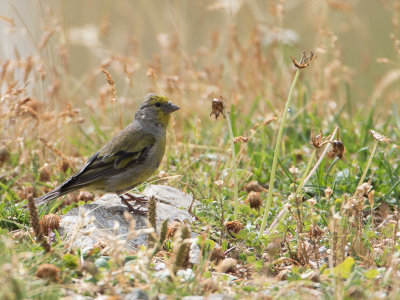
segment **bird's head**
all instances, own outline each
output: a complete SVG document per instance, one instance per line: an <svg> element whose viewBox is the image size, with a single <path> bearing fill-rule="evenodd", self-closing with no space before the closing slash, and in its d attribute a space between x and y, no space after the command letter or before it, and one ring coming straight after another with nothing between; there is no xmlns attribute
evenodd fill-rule
<svg viewBox="0 0 400 300"><path fill-rule="evenodd" d="M157 94L149 94L139 108L135 116L135 119L148 121L155 122L161 125L166 128L170 119L170 114L180 109L180 107L171 103L167 97Z"/></svg>

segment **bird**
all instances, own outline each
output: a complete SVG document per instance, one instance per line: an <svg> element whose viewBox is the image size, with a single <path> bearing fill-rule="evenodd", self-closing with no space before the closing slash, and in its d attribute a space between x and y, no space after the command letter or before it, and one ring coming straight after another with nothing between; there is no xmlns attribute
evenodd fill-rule
<svg viewBox="0 0 400 300"><path fill-rule="evenodd" d="M118 195L123 203L126 204L130 212L141 212L133 208L134 207L127 201L134 200L140 202L141 197L136 197L126 192L142 183L154 173L158 168L164 155L166 144L166 130L172 113L180 109L180 107L174 104L165 96L158 94L150 94L145 97L144 102L140 105L136 113L132 122L104 145L99 151L92 155L79 171L48 193L34 200L37 205L42 205L52 200L77 190L83 189L98 192L114 193ZM124 196L128 196L127 200Z"/></svg>

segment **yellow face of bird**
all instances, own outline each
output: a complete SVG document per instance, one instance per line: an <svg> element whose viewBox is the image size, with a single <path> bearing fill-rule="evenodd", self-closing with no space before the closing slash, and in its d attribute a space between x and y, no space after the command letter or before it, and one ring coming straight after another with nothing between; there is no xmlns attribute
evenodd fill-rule
<svg viewBox="0 0 400 300"><path fill-rule="evenodd" d="M171 113L180 109L179 107L171 103L167 97L157 94L149 94L145 100L139 108L138 112L136 113L135 118L146 120L154 121L160 123L165 127L167 127L170 117Z"/></svg>

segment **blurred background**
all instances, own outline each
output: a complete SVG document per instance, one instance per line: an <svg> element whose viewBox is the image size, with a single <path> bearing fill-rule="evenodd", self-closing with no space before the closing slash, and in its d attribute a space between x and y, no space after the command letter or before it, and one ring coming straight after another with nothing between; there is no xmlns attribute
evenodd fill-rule
<svg viewBox="0 0 400 300"><path fill-rule="evenodd" d="M71 155L79 155L95 149L122 126L131 121L141 99L149 92L159 92L165 94L182 107L171 128L177 141L194 142L216 125L209 120L209 103L212 98L221 95L239 112L247 116L252 109L253 122L280 114L295 72L289 56L299 57L302 51L314 51L319 58L301 74L304 88L296 91L298 101L291 110L295 113L311 108L321 115L321 121L310 120L320 129L324 120L340 115L351 118L355 114L365 114L375 107L376 123L384 122L387 113L397 109L399 77L399 23L400 1L382 0L371 1L351 0L286 0L272 1L256 0L160 1L156 0L118 1L94 0L81 1L25 0L5 0L0 2L0 33L2 42L0 46L1 140L8 148L18 136L25 142L41 137L58 149ZM102 69L107 70L113 78L117 95L113 94L112 87L105 79Z"/></svg>

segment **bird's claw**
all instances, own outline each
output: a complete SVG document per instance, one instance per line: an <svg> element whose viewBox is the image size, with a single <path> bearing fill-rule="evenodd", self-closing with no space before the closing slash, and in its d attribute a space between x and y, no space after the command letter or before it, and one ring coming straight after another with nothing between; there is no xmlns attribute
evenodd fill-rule
<svg viewBox="0 0 400 300"><path fill-rule="evenodd" d="M123 195L120 196L124 196L128 197L127 201L136 201L137 203L146 204L150 201L149 200L147 196L141 196L135 195L128 193L126 193Z"/></svg>
<svg viewBox="0 0 400 300"><path fill-rule="evenodd" d="M128 210L131 214L132 213L143 215L147 215L148 208L143 208L143 207L139 205L133 206L127 201L130 201L126 199L122 196L124 195L120 195L121 202L125 204L128 208ZM144 202L140 202L138 203L142 203ZM134 199L129 199L132 200ZM144 203L146 203L145 201Z"/></svg>

